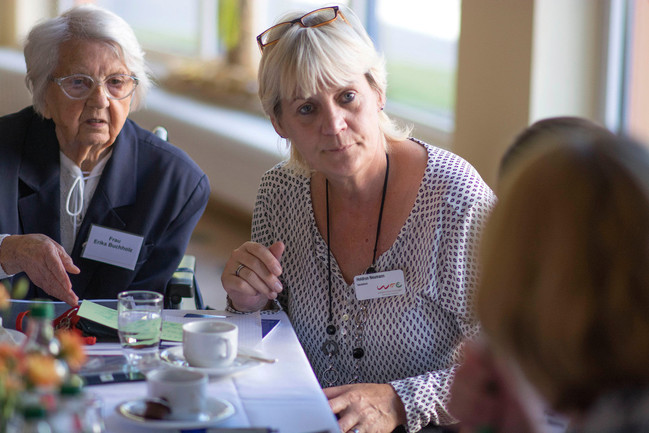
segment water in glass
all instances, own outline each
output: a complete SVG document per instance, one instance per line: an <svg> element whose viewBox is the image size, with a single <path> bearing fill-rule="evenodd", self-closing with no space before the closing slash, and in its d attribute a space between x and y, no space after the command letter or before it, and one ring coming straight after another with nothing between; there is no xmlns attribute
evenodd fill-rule
<svg viewBox="0 0 649 433"><path fill-rule="evenodd" d="M158 359L158 349L161 335L162 321L162 295L156 292L140 291L121 292L118 298L118 331L120 342L130 366L138 370L147 370L155 367Z"/></svg>

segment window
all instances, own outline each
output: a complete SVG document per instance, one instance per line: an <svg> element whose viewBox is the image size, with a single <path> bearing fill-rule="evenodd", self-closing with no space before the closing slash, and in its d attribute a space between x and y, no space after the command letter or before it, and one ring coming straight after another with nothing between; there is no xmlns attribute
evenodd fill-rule
<svg viewBox="0 0 649 433"><path fill-rule="evenodd" d="M405 117L428 124L435 124L446 129L450 129L455 103L455 83L457 60L457 44L459 36L460 18L460 0L401 0L397 2L389 0L378 0L376 4L376 12L370 15L376 20L376 24L367 26L375 31L374 37L378 47L385 54L389 76L388 96L391 110Z"/></svg>
<svg viewBox="0 0 649 433"><path fill-rule="evenodd" d="M338 2L352 8L364 23L377 47L386 57L388 73L388 102L386 108L389 112L409 121L451 132L455 102L455 84L460 17L460 0L351 0ZM213 71L215 63L229 65L232 61L228 51L228 26L237 21L237 14L230 20L226 19L229 10L243 4L237 0L140 0L133 2L118 0L95 0L94 3L113 11L130 23L144 48L153 53L165 53L167 60L179 55L181 61L168 62L176 75L184 76L166 83L177 89L178 82L203 81L192 93L203 98L218 98L210 88L220 75ZM259 57L254 38L259 32L269 27L284 13L293 10L310 10L322 6L322 0L250 0L246 2L252 9L248 21L233 30L242 31L241 27L249 26L241 35L247 42L243 55L248 58L248 71L245 75L254 82L257 62ZM61 0L58 4L61 11L73 5L76 0ZM247 89L256 97L254 86L244 82L239 88ZM202 67L196 65L208 61Z"/></svg>
<svg viewBox="0 0 649 433"><path fill-rule="evenodd" d="M112 11L127 21L134 31L139 41L146 49L174 55L193 57L209 56L213 57L218 53L214 50L210 53L201 52L201 47L206 43L201 38L201 17L212 12L212 27L215 28L217 15L215 7L216 0L207 1L191 0L142 0L127 2L120 0L97 0L93 3ZM59 4L59 10L64 11L78 2L74 0L61 0Z"/></svg>
<svg viewBox="0 0 649 433"><path fill-rule="evenodd" d="M649 28L643 24L649 21L649 2L642 0L611 0L609 47L608 81L606 122L608 127L614 130L626 133L644 142L649 143L649 82L649 58L645 55L649 49Z"/></svg>
<svg viewBox="0 0 649 433"><path fill-rule="evenodd" d="M629 3L628 40L628 62L627 85L625 86L624 123L623 123L625 131L649 144L649 142L649 102L649 59L647 55L649 48L649 29L646 24L649 20L649 1L635 0Z"/></svg>
<svg viewBox="0 0 649 433"><path fill-rule="evenodd" d="M460 0L353 0L342 3L352 8L361 19L377 47L385 55L388 74L388 111L410 121L436 127L451 132L455 102L455 84L457 65L457 46L460 28ZM269 0L265 2L265 10L260 11L259 31L271 26L282 13L292 10L309 10L322 6L322 1Z"/></svg>

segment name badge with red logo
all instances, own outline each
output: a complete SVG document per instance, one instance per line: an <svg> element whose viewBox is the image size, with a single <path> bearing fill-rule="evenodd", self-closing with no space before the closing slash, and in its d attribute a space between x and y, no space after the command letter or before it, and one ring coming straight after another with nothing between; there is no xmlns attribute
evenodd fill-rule
<svg viewBox="0 0 649 433"><path fill-rule="evenodd" d="M355 292L358 300L363 300L395 296L404 294L406 289L404 275L402 270L392 270L394 271L381 272L359 275L354 278Z"/></svg>

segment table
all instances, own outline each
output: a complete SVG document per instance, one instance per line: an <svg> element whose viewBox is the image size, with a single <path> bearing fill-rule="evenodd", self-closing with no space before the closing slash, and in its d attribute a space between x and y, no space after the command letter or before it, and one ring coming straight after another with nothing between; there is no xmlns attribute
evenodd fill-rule
<svg viewBox="0 0 649 433"><path fill-rule="evenodd" d="M264 364L228 377L212 379L208 387L208 397L225 399L234 405L235 415L214 426L220 428L259 427L276 429L280 433L295 433L338 432L339 428L336 419L301 347L287 315L283 312L262 314L263 319L276 319L280 322L254 348L266 357L278 359L275 364ZM103 402L103 412L106 425L106 433L161 431L126 422L114 409L123 401L146 396L146 382L128 382L124 383L87 386L87 391L100 397ZM85 348L88 354L113 354L121 351L118 343L98 343ZM212 310L164 310L163 320L182 321L204 319L182 318L187 313L212 313ZM259 321L259 314L231 316L223 320ZM164 429L168 432L180 431Z"/></svg>
<svg viewBox="0 0 649 433"><path fill-rule="evenodd" d="M263 314L263 318L276 319L280 321L275 327L255 348L267 357L278 359L276 364L264 364L230 377L220 378L210 382L208 389L208 396L228 400L235 408L235 414L218 425L218 427L267 427L276 429L281 433L301 433L321 431L337 432L339 428L335 418L299 343L288 318L284 312L269 314ZM146 395L146 384L141 381L121 384L100 385L88 387L88 391L95 393L103 400L107 432L135 432L151 430L123 422L121 415L116 414L115 407L127 397L134 398ZM88 354L103 352L111 348L111 343L100 343L95 346L89 346ZM165 310L165 321L189 311ZM255 315L237 316L238 320L258 320Z"/></svg>

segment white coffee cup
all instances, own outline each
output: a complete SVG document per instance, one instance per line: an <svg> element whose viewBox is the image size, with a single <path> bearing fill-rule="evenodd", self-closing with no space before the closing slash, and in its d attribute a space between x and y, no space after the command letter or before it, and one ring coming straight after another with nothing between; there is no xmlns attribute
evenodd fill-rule
<svg viewBox="0 0 649 433"><path fill-rule="evenodd" d="M185 359L191 367L214 368L226 367L232 364L237 355L238 345L238 329L236 325L228 322L217 320L202 320L185 323L183 326L183 354Z"/></svg>
<svg viewBox="0 0 649 433"><path fill-rule="evenodd" d="M186 370L174 368L159 368L146 374L148 397L162 399L167 401L171 410L169 418L177 420L199 420L205 411L205 406L208 377L204 372Z"/></svg>

